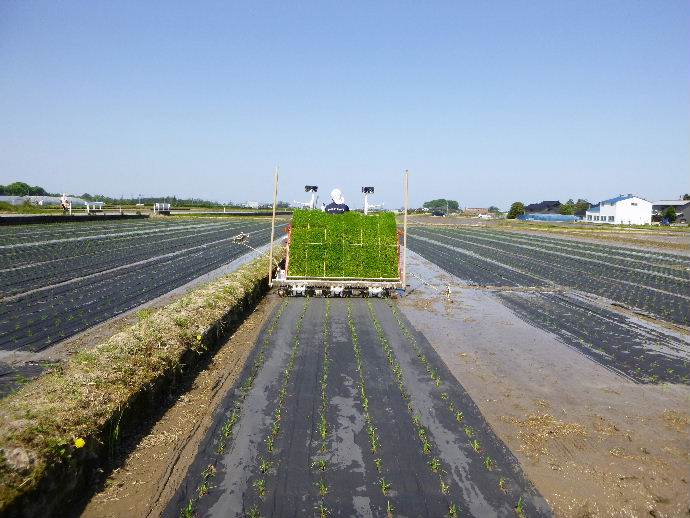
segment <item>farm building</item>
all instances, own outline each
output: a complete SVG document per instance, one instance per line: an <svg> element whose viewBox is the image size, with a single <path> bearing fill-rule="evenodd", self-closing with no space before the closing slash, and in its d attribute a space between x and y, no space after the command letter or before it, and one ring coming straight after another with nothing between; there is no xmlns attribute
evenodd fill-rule
<svg viewBox="0 0 690 518"><path fill-rule="evenodd" d="M653 202L652 211L653 216L660 220L664 211L669 207L674 207L676 211L677 219L676 221L680 223L685 223L690 222L690 200L661 200L659 201Z"/></svg>
<svg viewBox="0 0 690 518"><path fill-rule="evenodd" d="M627 194L604 200L586 211L585 221L596 223L621 224L636 224L638 225L651 224L652 212L652 203L642 198L631 194Z"/></svg>
<svg viewBox="0 0 690 518"><path fill-rule="evenodd" d="M29 195L31 196L0 196L0 202L10 203L12 205L21 205L24 203L29 203L41 206L56 206L61 204L61 197L53 196ZM72 202L73 206L84 206L88 203L81 198L69 196L66 199Z"/></svg>
<svg viewBox="0 0 690 518"><path fill-rule="evenodd" d="M572 215L568 215L548 213L527 213L516 216L518 220L527 221L536 221L559 222L572 222L580 220L577 216Z"/></svg>

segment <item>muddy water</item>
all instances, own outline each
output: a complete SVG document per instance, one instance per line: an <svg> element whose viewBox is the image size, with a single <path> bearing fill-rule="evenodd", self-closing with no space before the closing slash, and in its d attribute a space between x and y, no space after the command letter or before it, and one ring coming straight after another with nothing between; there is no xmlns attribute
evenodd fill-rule
<svg viewBox="0 0 690 518"><path fill-rule="evenodd" d="M412 276L412 294L400 301L400 307L415 326L426 336L457 379L461 381L493 429L517 457L526 473L559 516L639 516L654 513L658 516L682 516L689 509L687 467L690 463L690 442L688 434L690 387L676 384L642 385L625 379L559 340L557 336L528 324L502 304L494 294L470 287L414 254L410 254L410 269L439 289L451 284L452 303Z"/></svg>

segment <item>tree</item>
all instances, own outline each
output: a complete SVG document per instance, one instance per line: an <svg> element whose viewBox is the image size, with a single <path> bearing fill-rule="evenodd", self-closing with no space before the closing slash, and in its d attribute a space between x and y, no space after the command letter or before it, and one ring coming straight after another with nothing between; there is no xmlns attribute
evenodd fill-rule
<svg viewBox="0 0 690 518"><path fill-rule="evenodd" d="M499 213L501 212L499 208L495 206L490 206L488 209L489 212L492 213Z"/></svg>
<svg viewBox="0 0 690 518"><path fill-rule="evenodd" d="M440 209L445 211L447 207L451 211L459 211L459 206L458 202L454 200L444 199L436 199L425 202L423 205L424 208L432 209Z"/></svg>
<svg viewBox="0 0 690 518"><path fill-rule="evenodd" d="M690 200L690 194L686 194L688 193L684 194L682 199L685 200Z"/></svg>
<svg viewBox="0 0 690 518"><path fill-rule="evenodd" d="M675 208L676 207L670 206L663 211L662 215L662 219L666 219L667 220L671 223L675 222L677 218L677 214Z"/></svg>
<svg viewBox="0 0 690 518"><path fill-rule="evenodd" d="M576 203L574 205L574 213L580 212L588 210L591 206L591 204L586 200L582 199L578 199Z"/></svg>
<svg viewBox="0 0 690 518"><path fill-rule="evenodd" d="M565 204L561 204L559 208L559 213L563 215L573 215L575 212L575 202L571 199L569 199Z"/></svg>
<svg viewBox="0 0 690 518"><path fill-rule="evenodd" d="M514 202L511 206L507 216L508 219L515 219L516 217L525 213L525 208L523 203L521 202Z"/></svg>
<svg viewBox="0 0 690 518"><path fill-rule="evenodd" d="M41 186L31 186L23 182L14 182L7 185L0 185L0 195L21 196L41 196L50 195Z"/></svg>

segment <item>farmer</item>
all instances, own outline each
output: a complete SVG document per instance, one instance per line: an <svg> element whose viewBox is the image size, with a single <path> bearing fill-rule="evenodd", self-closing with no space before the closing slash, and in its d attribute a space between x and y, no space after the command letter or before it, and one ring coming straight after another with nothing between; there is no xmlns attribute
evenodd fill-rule
<svg viewBox="0 0 690 518"><path fill-rule="evenodd" d="M331 191L332 202L325 207L325 212L332 214L341 214L349 211L349 207L345 203L345 201L341 191L337 187Z"/></svg>

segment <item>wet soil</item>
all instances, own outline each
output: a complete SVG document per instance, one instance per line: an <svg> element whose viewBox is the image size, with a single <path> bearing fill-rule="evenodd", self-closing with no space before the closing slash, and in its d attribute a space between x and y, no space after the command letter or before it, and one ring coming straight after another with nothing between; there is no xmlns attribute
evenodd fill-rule
<svg viewBox="0 0 690 518"><path fill-rule="evenodd" d="M411 276L411 292L399 302L402 311L427 338L475 402L493 430L518 459L527 476L549 503L557 516L687 516L690 508L688 481L690 460L689 419L690 386L676 383L639 383L620 369L613 369L593 353L588 355L584 346L577 348L574 339L600 340L596 348L618 343L600 332L622 333L639 352L663 353L686 360L690 350L688 330L650 321L643 322L622 311L613 322L587 337L577 337L573 328L569 339L552 326L550 330L524 320L519 311L512 311L500 297L527 299L537 296L519 287L500 292L471 287L415 254L410 254L409 268L434 288ZM663 349L665 341L677 345L679 350ZM527 304L522 306L540 314L539 306ZM442 293L450 285L450 300ZM624 355L622 342L617 354ZM601 303L592 301L592 309ZM663 338L666 330L671 340Z"/></svg>
<svg viewBox="0 0 690 518"><path fill-rule="evenodd" d="M322 511L329 516L385 516L389 511L398 516L444 516L452 509L464 516L516 516L516 507L530 516L551 515L546 503L523 474L516 459L492 431L472 401L427 342L388 301L305 299L289 299L274 333L269 338L270 345L262 367L245 396L237 390L231 391L180 488L163 515L173 517L183 511L204 516L312 516ZM327 412L330 425L326 449L318 450L319 375L324 357L323 327L332 341ZM223 424L241 398L241 413L226 444L223 440ZM327 305L331 315L324 325ZM322 468L316 467L319 459L326 461ZM376 447L370 437L377 436Z"/></svg>

